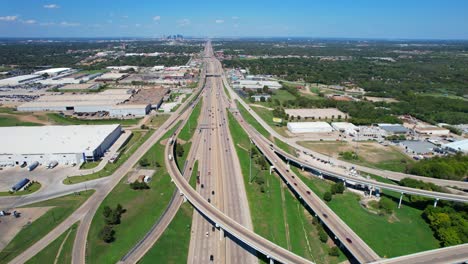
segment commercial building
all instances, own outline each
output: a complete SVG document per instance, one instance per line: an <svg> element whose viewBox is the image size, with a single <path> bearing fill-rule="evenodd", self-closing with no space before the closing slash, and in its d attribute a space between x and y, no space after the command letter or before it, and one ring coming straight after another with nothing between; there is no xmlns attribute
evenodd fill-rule
<svg viewBox="0 0 468 264"><path fill-rule="evenodd" d="M100 158L112 145L119 137L122 132L120 124L112 125L96 125L90 126L84 125L62 126L13 127L0 127L0 164L7 165L19 165L25 162L29 164L36 161L43 164L56 161L62 164L81 163L85 161L94 161Z"/></svg>
<svg viewBox="0 0 468 264"><path fill-rule="evenodd" d="M0 87L12 87L21 85L31 83L35 81L39 80L43 78L41 75L33 74L29 75L25 75L17 76L0 80Z"/></svg>
<svg viewBox="0 0 468 264"><path fill-rule="evenodd" d="M49 76L55 76L71 72L73 70L70 68L50 68L52 69L48 69L35 72L34 74L39 75L47 74Z"/></svg>
<svg viewBox="0 0 468 264"><path fill-rule="evenodd" d="M106 73L95 79L95 81L100 82L115 82L121 80L127 76L128 76L128 74L122 73L117 73L109 72L111 73Z"/></svg>
<svg viewBox="0 0 468 264"><path fill-rule="evenodd" d="M267 95L255 95L251 96L255 102L259 102L263 100L262 99L263 97L265 101L266 101L271 98L271 96L266 94Z"/></svg>
<svg viewBox="0 0 468 264"><path fill-rule="evenodd" d="M285 109L285 112L290 115L288 116L295 117L299 117L303 119L307 119L309 118L313 120L330 119L345 119L349 116L335 108L324 108L320 109L318 108L316 109Z"/></svg>
<svg viewBox="0 0 468 264"><path fill-rule="evenodd" d="M449 135L450 131L448 129L430 125L419 125L421 126L416 126L414 129L416 133L427 135L435 135L440 136L445 135Z"/></svg>
<svg viewBox="0 0 468 264"><path fill-rule="evenodd" d="M70 94L46 95L41 97L35 101L22 104L17 107L18 111L34 112L39 111L58 111L56 112L72 111L76 113L85 113L108 112L111 117L134 116L143 116L148 113L150 104L148 103L128 103L131 99L133 95L133 90L129 89L109 89L99 93L79 94Z"/></svg>
<svg viewBox="0 0 468 264"><path fill-rule="evenodd" d="M83 83L79 84L68 84L63 86L57 89L62 90L97 90L100 88L101 84L99 83Z"/></svg>
<svg viewBox="0 0 468 264"><path fill-rule="evenodd" d="M282 86L279 82L275 81L266 81L248 80L240 80L233 82L233 88L236 89L243 89L243 88L255 90L258 89L263 89L264 86L268 86L269 89L280 89Z"/></svg>
<svg viewBox="0 0 468 264"><path fill-rule="evenodd" d="M401 141L400 144L404 147L407 152L419 155L431 154L437 146L427 141L412 141L406 140L408 141Z"/></svg>
<svg viewBox="0 0 468 264"><path fill-rule="evenodd" d="M452 152L456 153L457 152L468 153L468 139L464 139L466 140L462 140L453 142L443 145L444 148L449 151Z"/></svg>
<svg viewBox="0 0 468 264"><path fill-rule="evenodd" d="M118 71L127 71L131 69L135 70L133 71L138 71L139 67L137 66L130 66L126 65L128 66L109 66L105 68L108 69Z"/></svg>
<svg viewBox="0 0 468 264"><path fill-rule="evenodd" d="M389 124L381 123L383 124L378 124L378 127L386 131L388 135L403 134L405 134L409 132L409 130L405 127L399 124Z"/></svg>
<svg viewBox="0 0 468 264"><path fill-rule="evenodd" d="M288 130L292 133L326 133L331 132L334 130L333 129L328 123L324 122L289 122L287 125Z"/></svg>
<svg viewBox="0 0 468 264"><path fill-rule="evenodd" d="M332 122L331 125L333 128L334 129L341 132L352 135L357 134L357 133L359 130L359 128L358 127L351 123L345 122Z"/></svg>

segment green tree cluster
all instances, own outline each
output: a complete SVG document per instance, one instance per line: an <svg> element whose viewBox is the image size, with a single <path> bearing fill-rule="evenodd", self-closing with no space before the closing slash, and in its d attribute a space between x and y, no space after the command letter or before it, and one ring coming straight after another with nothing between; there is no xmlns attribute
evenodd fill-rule
<svg viewBox="0 0 468 264"><path fill-rule="evenodd" d="M104 206L103 210L103 214L105 223L105 225L101 231L99 233L100 238L104 241L104 242L109 243L113 242L115 239L115 231L113 230L113 226L116 225L120 224L121 220L121 216L125 211L121 205L117 204L116 208L114 210L112 209L108 206Z"/></svg>
<svg viewBox="0 0 468 264"><path fill-rule="evenodd" d="M429 206L424 210L423 215L424 219L427 221L434 232L436 237L440 240L442 246L450 246L464 243L468 243L468 212L466 209L461 211L457 211L452 207L447 206L441 207L435 207Z"/></svg>

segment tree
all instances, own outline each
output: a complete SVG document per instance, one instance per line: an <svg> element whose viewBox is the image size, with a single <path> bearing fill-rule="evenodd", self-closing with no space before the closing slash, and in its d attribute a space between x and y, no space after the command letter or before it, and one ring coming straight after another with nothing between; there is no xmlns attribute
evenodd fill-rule
<svg viewBox="0 0 468 264"><path fill-rule="evenodd" d="M332 256L338 257L339 255L339 251L338 247L334 246L330 248L329 249L328 253L331 257Z"/></svg>
<svg viewBox="0 0 468 264"><path fill-rule="evenodd" d="M336 194L337 193L342 194L344 192L345 188L343 183L341 182L337 182L335 183L330 187L330 191L332 194Z"/></svg>
<svg viewBox="0 0 468 264"><path fill-rule="evenodd" d="M112 211L112 209L108 206L104 206L103 210L103 214L105 218L109 217L111 215Z"/></svg>
<svg viewBox="0 0 468 264"><path fill-rule="evenodd" d="M269 88L266 84L265 87L264 85L262 89L263 93L268 93L269 89Z"/></svg>
<svg viewBox="0 0 468 264"><path fill-rule="evenodd" d="M381 208L385 213L390 214L392 213L394 208L394 204L389 198L385 197L381 197L378 205L380 210Z"/></svg>
<svg viewBox="0 0 468 264"><path fill-rule="evenodd" d="M139 165L142 167L146 167L150 165L150 163L147 158L143 158L139 161Z"/></svg>
<svg viewBox="0 0 468 264"><path fill-rule="evenodd" d="M318 231L320 241L324 243L326 243L328 239L328 235L327 234L323 228L324 227L320 227Z"/></svg>
<svg viewBox="0 0 468 264"><path fill-rule="evenodd" d="M178 157L182 157L183 156L185 151L181 144L180 143L176 143L176 154Z"/></svg>
<svg viewBox="0 0 468 264"><path fill-rule="evenodd" d="M99 231L99 236L104 242L109 243L113 242L115 239L114 234L115 236L115 232L112 227L113 226L107 225L106 224L100 232Z"/></svg>
<svg viewBox="0 0 468 264"><path fill-rule="evenodd" d="M261 96L260 98L260 102L266 102L266 100L264 96Z"/></svg>
<svg viewBox="0 0 468 264"><path fill-rule="evenodd" d="M324 193L323 198L326 202L330 202L332 199L332 195L331 193L327 191L327 192Z"/></svg>

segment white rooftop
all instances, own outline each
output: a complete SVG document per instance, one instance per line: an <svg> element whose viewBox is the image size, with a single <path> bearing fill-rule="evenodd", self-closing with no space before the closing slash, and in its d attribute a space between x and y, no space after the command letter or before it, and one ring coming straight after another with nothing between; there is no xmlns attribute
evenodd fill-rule
<svg viewBox="0 0 468 264"><path fill-rule="evenodd" d="M52 69L48 69L35 72L35 74L37 74L41 75L46 73L50 74L53 73L59 73L65 71L71 70L71 68L50 68Z"/></svg>
<svg viewBox="0 0 468 264"><path fill-rule="evenodd" d="M13 85L18 84L23 81L37 78L41 77L40 75L32 74L28 75L22 75L9 78L1 79L0 82L0 86L7 85Z"/></svg>
<svg viewBox="0 0 468 264"><path fill-rule="evenodd" d="M351 123L347 122L332 122L331 124L333 128L335 128L337 130L357 130L358 128L358 127Z"/></svg>
<svg viewBox="0 0 468 264"><path fill-rule="evenodd" d="M318 128L324 128L332 130L332 127L326 122L288 122L288 126L295 129L301 129Z"/></svg>
<svg viewBox="0 0 468 264"><path fill-rule="evenodd" d="M114 124L112 125L82 125L60 126L12 127L0 127L0 154L39 154L52 153L56 154L67 153L83 153L87 151L92 151L98 147L108 135L121 125Z"/></svg>
<svg viewBox="0 0 468 264"><path fill-rule="evenodd" d="M468 139L464 139L466 140L462 140L454 142L449 143L444 145L446 147L455 150L460 151L466 153L468 153Z"/></svg>

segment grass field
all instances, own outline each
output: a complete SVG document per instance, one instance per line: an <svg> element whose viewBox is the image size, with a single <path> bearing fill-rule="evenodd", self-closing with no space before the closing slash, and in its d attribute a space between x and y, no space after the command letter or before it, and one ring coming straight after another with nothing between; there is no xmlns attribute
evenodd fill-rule
<svg viewBox="0 0 468 264"><path fill-rule="evenodd" d="M185 162L187 158L191 148L192 142L188 142L184 144L181 144L182 148L184 149L184 153L182 157L178 157L177 155L175 158L179 169L182 173L183 167L184 169Z"/></svg>
<svg viewBox="0 0 468 264"><path fill-rule="evenodd" d="M188 255L190 241L192 217L193 213L193 207L188 203L184 203L177 213L175 217L159 239L151 249L146 254L139 263L144 264L153 264L157 259L157 263L167 263L169 264L186 263Z"/></svg>
<svg viewBox="0 0 468 264"><path fill-rule="evenodd" d="M59 114L55 113L47 113L48 121L50 121L58 125L99 125L116 124L120 124L123 126L129 126L138 124L138 123L141 119L142 118L126 119L113 119L91 120L83 120L71 117L63 116Z"/></svg>
<svg viewBox="0 0 468 264"><path fill-rule="evenodd" d="M153 116L147 124L149 126L153 128L157 128L161 126L170 116L169 114L158 114L154 116Z"/></svg>
<svg viewBox="0 0 468 264"><path fill-rule="evenodd" d="M253 225L256 233L281 246L317 263L337 263L340 259L328 256L327 251L328 246L322 243L318 240L316 227L311 224L311 216L304 209L277 176L270 175L268 171L262 171L256 166L252 166L253 183L249 183L249 141L247 135L230 113L229 116L229 126L240 162L245 183ZM255 177L263 177L265 181L264 186L264 192L261 191L261 187L255 182Z"/></svg>
<svg viewBox="0 0 468 264"><path fill-rule="evenodd" d="M271 96L271 102L255 102L258 104L268 107L272 108L276 105L272 101L279 100L282 105L285 101L291 100L295 100L297 98L292 94L287 91L288 90L277 89L279 90L274 90L273 94Z"/></svg>
<svg viewBox="0 0 468 264"><path fill-rule="evenodd" d="M6 263L10 261L15 257L26 249L31 246L52 230L54 228L63 221L83 203L89 198L94 191L88 191L84 192L81 192L80 195L69 195L42 202L36 203L24 207L38 207L55 206L42 216L20 231L14 238L0 253L0 263Z"/></svg>
<svg viewBox="0 0 468 264"><path fill-rule="evenodd" d="M350 192L346 192L342 195L334 195L332 201L328 203L331 209L347 224L373 249L382 257L393 257L438 248L440 243L433 237L432 232L427 223L422 219L421 215L422 211L413 207L404 205L401 209L397 209L397 204L395 201L395 207L394 214L390 216L381 216L370 212L359 205L359 196ZM308 178L301 176L305 183L318 195L322 197L324 192L329 190L330 186L329 182L314 177ZM398 194L384 191L384 195L395 196L399 198ZM410 202L405 198L406 202Z"/></svg>
<svg viewBox="0 0 468 264"><path fill-rule="evenodd" d="M68 177L62 182L65 184L74 184L95 179L103 177L109 176L119 167L140 147L154 132L154 130L149 130L148 132L138 131L134 131L132 136L125 146L121 147L120 151L121 153L120 158L114 163L107 163L104 168L100 171L90 174L82 176L78 176Z"/></svg>
<svg viewBox="0 0 468 264"><path fill-rule="evenodd" d="M17 196L31 194L37 191L41 188L41 184L38 182L33 182L28 188L24 190L11 193L9 191L7 192L0 192L0 196Z"/></svg>
<svg viewBox="0 0 468 264"><path fill-rule="evenodd" d="M57 263L71 263L72 253L72 248L78 225L79 224L75 224L71 227L40 252L28 261L27 260L26 264L32 264L53 263L54 260L57 259Z"/></svg>
<svg viewBox="0 0 468 264"><path fill-rule="evenodd" d="M198 126L198 119L200 115L201 112L202 100L200 100L195 107L192 112L185 125L181 130L178 136L178 138L183 139L181 140L187 141L191 139Z"/></svg>
<svg viewBox="0 0 468 264"><path fill-rule="evenodd" d="M281 125L274 122L273 123L273 118L274 116L272 111L264 108L251 105L251 107L265 122L279 134L285 137L290 137L286 132L287 129L286 126L279 126Z"/></svg>
<svg viewBox="0 0 468 264"><path fill-rule="evenodd" d="M101 161L94 161L92 162L85 162L80 165L80 170L85 170L92 169L98 166L100 162Z"/></svg>
<svg viewBox="0 0 468 264"><path fill-rule="evenodd" d="M237 106L239 110L240 113L246 121L248 123L254 128L261 134L265 137L268 138L269 138L270 134L266 129L262 127L248 111L238 102L237 101Z"/></svg>
<svg viewBox="0 0 468 264"><path fill-rule="evenodd" d="M0 115L0 127L19 126L41 126L42 124L31 122L25 122L20 120L14 116L4 115Z"/></svg>
<svg viewBox="0 0 468 264"><path fill-rule="evenodd" d="M89 263L115 263L133 247L144 235L159 218L167 206L175 189L170 177L165 166L164 157L164 146L160 142L174 133L175 128L166 133L142 158L150 160L150 169L156 170L151 181L149 190L132 190L126 182L125 178L118 184L106 198L98 209L93 219L88 237L88 246L87 250ZM107 205L114 209L119 202L126 211L122 216L121 224L114 226L116 240L111 243L105 243L100 239L98 234L104 225L103 207ZM162 166L158 168L154 167L157 161Z"/></svg>
<svg viewBox="0 0 468 264"><path fill-rule="evenodd" d="M358 142L358 160L352 160L352 162L364 166L400 172L404 172L408 164L414 163L413 160L404 154L397 150L396 146L384 146L376 142ZM356 149L356 142L350 143L346 142L324 141L305 141L297 143L305 147L323 154L332 156L343 160L339 155L340 152L350 151L354 152Z"/></svg>

